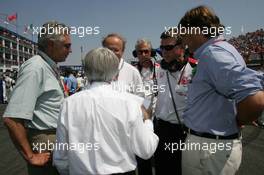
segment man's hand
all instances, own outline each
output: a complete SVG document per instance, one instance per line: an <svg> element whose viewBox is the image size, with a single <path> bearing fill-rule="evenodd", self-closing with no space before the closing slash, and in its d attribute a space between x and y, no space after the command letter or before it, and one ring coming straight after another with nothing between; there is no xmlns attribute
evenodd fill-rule
<svg viewBox="0 0 264 175"><path fill-rule="evenodd" d="M51 161L51 155L48 151L47 153L36 153L32 154L32 156L28 158L28 162L33 165L38 166L44 166L50 159Z"/></svg>
<svg viewBox="0 0 264 175"><path fill-rule="evenodd" d="M33 153L29 142L27 136L26 128L24 126L24 121L20 119L5 117L4 119L4 123L7 127L10 135L13 142L17 148L21 153L22 154L24 159L28 161L29 163L33 165L37 165L41 166L46 164L50 158L50 153Z"/></svg>
<svg viewBox="0 0 264 175"><path fill-rule="evenodd" d="M143 119L144 121L148 119L151 119L151 115L149 115L149 113L143 105L141 107L143 115Z"/></svg>

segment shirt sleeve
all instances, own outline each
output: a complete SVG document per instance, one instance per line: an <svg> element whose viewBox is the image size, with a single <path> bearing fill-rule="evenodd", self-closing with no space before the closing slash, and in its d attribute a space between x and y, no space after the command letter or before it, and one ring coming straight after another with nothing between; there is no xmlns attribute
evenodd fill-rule
<svg viewBox="0 0 264 175"><path fill-rule="evenodd" d="M68 175L69 173L68 153L69 148L68 131L68 124L67 105L67 101L63 101L65 102L62 104L58 122L58 126L56 132L56 149L54 149L53 156L53 163L57 168L60 174L64 175Z"/></svg>
<svg viewBox="0 0 264 175"><path fill-rule="evenodd" d="M133 79L134 85L136 90L135 90L134 94L140 96L140 97L144 97L145 96L144 91L141 91L141 90L143 87L143 82L141 76L139 72L136 68L132 67L134 68Z"/></svg>
<svg viewBox="0 0 264 175"><path fill-rule="evenodd" d="M248 96L255 94L258 91L263 89L262 85L263 81L263 77L257 72L251 69L247 68L243 61L243 58L237 53L232 53L220 47L214 47L208 51L206 55L207 59L206 58L207 65L206 63L206 68L209 72L208 71L209 78L209 82L216 90L218 93L222 94L228 98L233 99L238 103L239 102Z"/></svg>
<svg viewBox="0 0 264 175"><path fill-rule="evenodd" d="M141 109L139 107L138 111L138 115L139 114L136 119L132 126L131 131L131 137L130 144L134 153L138 156L144 159L149 159L154 153L157 147L159 139L157 135L153 133L153 122L150 120L146 120L143 122Z"/></svg>
<svg viewBox="0 0 264 175"><path fill-rule="evenodd" d="M20 118L30 120L34 119L33 118L33 114L37 100L42 90L41 91L42 75L41 70L28 68L32 65L28 65L28 67L23 67L19 75L15 86L13 90L12 94L5 112L3 116L5 117Z"/></svg>

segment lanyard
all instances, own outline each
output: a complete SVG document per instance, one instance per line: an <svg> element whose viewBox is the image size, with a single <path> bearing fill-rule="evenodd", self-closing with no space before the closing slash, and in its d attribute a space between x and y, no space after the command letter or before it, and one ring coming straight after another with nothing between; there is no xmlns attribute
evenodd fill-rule
<svg viewBox="0 0 264 175"><path fill-rule="evenodd" d="M57 65L51 61L49 57L43 52L39 50L38 53L45 62L51 67L53 75L54 75L57 80L64 95L64 97L67 97L67 94L65 92L62 80L61 81L60 76Z"/></svg>
<svg viewBox="0 0 264 175"><path fill-rule="evenodd" d="M166 71L166 75L169 87L170 93L172 98L172 102L176 116L177 120L178 120L179 124L180 125L182 130L183 130L183 125L181 121L177 110L176 103L174 99L174 98L171 85L169 77L169 73L170 72Z"/></svg>

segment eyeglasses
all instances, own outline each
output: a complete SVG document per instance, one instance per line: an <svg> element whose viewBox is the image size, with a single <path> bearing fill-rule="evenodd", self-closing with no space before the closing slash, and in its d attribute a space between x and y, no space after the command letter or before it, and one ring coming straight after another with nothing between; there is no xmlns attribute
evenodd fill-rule
<svg viewBox="0 0 264 175"><path fill-rule="evenodd" d="M150 52L150 50L138 50L137 52L141 55L144 53L145 54L149 54Z"/></svg>
<svg viewBox="0 0 264 175"><path fill-rule="evenodd" d="M64 47L68 49L72 48L71 47L71 43L67 43L69 44L64 44Z"/></svg>
<svg viewBox="0 0 264 175"><path fill-rule="evenodd" d="M175 46L179 45L177 44L173 45L160 45L160 49L163 50L169 51L173 49L174 47L175 49Z"/></svg>

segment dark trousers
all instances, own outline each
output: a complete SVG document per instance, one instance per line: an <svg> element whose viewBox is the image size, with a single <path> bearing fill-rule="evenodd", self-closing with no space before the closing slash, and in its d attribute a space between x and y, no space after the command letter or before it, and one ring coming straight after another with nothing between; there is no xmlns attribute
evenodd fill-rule
<svg viewBox="0 0 264 175"><path fill-rule="evenodd" d="M136 156L137 164L138 175L152 175L152 168L151 159L146 160L139 158L141 157Z"/></svg>
<svg viewBox="0 0 264 175"><path fill-rule="evenodd" d="M172 124L168 122L161 120L156 120L155 125L155 132L159 138L159 143L156 151L154 155L155 165L155 169L156 175L162 175L166 174L181 175L181 162L182 156L180 148L179 150L180 142L181 140L182 144L185 140L186 136L183 131L180 125L176 124Z"/></svg>
<svg viewBox="0 0 264 175"><path fill-rule="evenodd" d="M114 175L135 175L136 174L135 171L131 171L129 172L121 173L111 174Z"/></svg>

